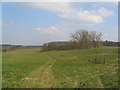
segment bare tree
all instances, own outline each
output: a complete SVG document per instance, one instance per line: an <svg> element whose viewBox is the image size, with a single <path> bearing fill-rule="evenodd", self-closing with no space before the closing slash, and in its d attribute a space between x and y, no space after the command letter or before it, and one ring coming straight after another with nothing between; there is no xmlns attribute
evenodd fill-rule
<svg viewBox="0 0 120 90"><path fill-rule="evenodd" d="M81 47L82 48L86 48L93 47L97 48L95 47L99 47L102 36L102 33L96 31L92 31L88 32L87 30L80 30L75 33L71 35L71 37L73 41L78 43Z"/></svg>
<svg viewBox="0 0 120 90"><path fill-rule="evenodd" d="M102 33L100 33L96 31L92 31L88 32L87 30L80 30L78 31L73 34L71 34L72 41L62 42L51 42L44 44L42 50L40 51L44 51L57 50L64 50L75 49L88 48L95 47L95 48L100 46L101 41L102 37Z"/></svg>
<svg viewBox="0 0 120 90"><path fill-rule="evenodd" d="M71 35L71 37L73 40L73 41L77 42L80 46L82 48L88 48L89 46L89 32L86 30L80 30L75 33Z"/></svg>
<svg viewBox="0 0 120 90"><path fill-rule="evenodd" d="M102 39L102 33L95 31L90 31L89 33L89 37L90 41L94 44L93 45L95 48L100 46L100 43Z"/></svg>

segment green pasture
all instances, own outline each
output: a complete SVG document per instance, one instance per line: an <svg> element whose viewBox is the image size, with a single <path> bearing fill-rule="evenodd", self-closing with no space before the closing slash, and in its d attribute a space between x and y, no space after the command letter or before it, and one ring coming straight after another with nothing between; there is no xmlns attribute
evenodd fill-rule
<svg viewBox="0 0 120 90"><path fill-rule="evenodd" d="M118 87L118 48L116 47L101 47L101 48L94 49L96 48L89 49L77 50L52 51L44 52L40 52L40 49L30 49L16 50L3 53L2 54L2 78L3 76L2 83L2 87L5 88L109 88L113 88ZM94 60L95 57L101 60L105 58L105 63L95 63Z"/></svg>

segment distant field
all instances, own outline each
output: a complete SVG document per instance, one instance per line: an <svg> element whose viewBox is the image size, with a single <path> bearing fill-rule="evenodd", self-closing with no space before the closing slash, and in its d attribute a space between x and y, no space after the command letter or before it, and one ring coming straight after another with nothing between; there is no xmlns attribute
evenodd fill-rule
<svg viewBox="0 0 120 90"><path fill-rule="evenodd" d="M117 73L118 65L118 51L117 47L101 47L103 48L94 49L74 50L58 51L40 52L40 49L35 49L17 50L11 51L4 53L3 54L3 88L105 88L118 87L118 71ZM94 60L94 56L95 57L105 58L106 62L105 64L100 64L87 61L90 60Z"/></svg>

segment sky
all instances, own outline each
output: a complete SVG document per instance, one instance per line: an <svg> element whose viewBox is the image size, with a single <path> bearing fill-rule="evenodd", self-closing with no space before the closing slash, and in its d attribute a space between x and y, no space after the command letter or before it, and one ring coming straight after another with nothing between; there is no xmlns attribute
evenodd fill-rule
<svg viewBox="0 0 120 90"><path fill-rule="evenodd" d="M41 2L37 3L29 2L3 2L5 3L0 3L0 7L2 4L2 20L0 17L0 28L2 25L2 43L11 44L30 45L42 45L45 43L55 41L66 41L71 40L71 39L70 35L78 30L98 31L99 32L103 33L103 40L118 41L118 8L117 3L103 2L104 3L96 2L97 3L89 2Z"/></svg>

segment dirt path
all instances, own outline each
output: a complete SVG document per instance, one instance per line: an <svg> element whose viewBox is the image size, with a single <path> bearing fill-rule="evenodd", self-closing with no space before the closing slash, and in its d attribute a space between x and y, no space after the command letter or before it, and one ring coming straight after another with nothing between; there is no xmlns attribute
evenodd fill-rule
<svg viewBox="0 0 120 90"><path fill-rule="evenodd" d="M54 82L54 78L52 74L53 74L52 71L52 65L57 61L55 60L50 56L49 55L50 60L47 64L41 67L40 67L33 71L26 77L22 79L23 82L21 86L23 88L51 88L55 83Z"/></svg>

